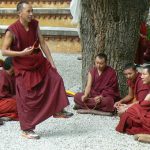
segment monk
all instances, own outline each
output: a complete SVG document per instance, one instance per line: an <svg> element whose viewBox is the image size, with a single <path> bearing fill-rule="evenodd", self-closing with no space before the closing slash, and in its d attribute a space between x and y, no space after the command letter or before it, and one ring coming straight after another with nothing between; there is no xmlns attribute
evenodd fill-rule
<svg viewBox="0 0 150 150"><path fill-rule="evenodd" d="M149 142L150 144L150 65L148 65L144 67L142 73L142 77L141 75L144 84L148 84L149 86L149 92L143 101L141 101L138 103L133 105L121 116L120 121L116 128L117 131L119 132L131 134L138 134L134 136L136 140L144 142Z"/></svg>
<svg viewBox="0 0 150 150"><path fill-rule="evenodd" d="M63 110L64 108L69 105L69 102L66 95L63 81L61 77L58 73L51 55L51 53L40 32L39 26L37 20L33 19L33 10L31 4L24 0L25 1L20 1L17 5L17 10L19 19L7 28L5 35L4 40L2 47L2 55L9 56L13 57L13 64L15 73L16 83L16 94L17 106L20 124L22 132L22 136L23 136L29 139L38 139L41 137L34 132L35 127L40 123L45 120L52 116L56 118L70 118L73 114ZM42 55L45 54L46 58Z"/></svg>
<svg viewBox="0 0 150 150"><path fill-rule="evenodd" d="M138 64L143 64L144 60L144 58L143 60L144 54L145 52L148 47L147 32L147 26L145 21L143 21L140 26L140 35L139 39L138 48L136 54L135 63Z"/></svg>
<svg viewBox="0 0 150 150"><path fill-rule="evenodd" d="M15 85L14 70L12 64L12 59L9 57L5 59L3 66L3 70L0 70L0 119L4 121L14 120L18 120L17 108L15 96Z"/></svg>
<svg viewBox="0 0 150 150"><path fill-rule="evenodd" d="M139 73L138 72L135 65L131 63L125 65L124 70L123 72L127 80L128 90L128 95L127 95L123 98L117 102L116 102L114 106L117 110L119 115L121 115L130 107L135 103L139 103L140 101L144 100L144 99L148 93L149 89L149 86L145 84L144 85L141 77L141 74Z"/></svg>
<svg viewBox="0 0 150 150"><path fill-rule="evenodd" d="M144 62L144 63L148 63L149 65L150 61L150 46L149 49L148 47L144 53L144 58L143 56Z"/></svg>
<svg viewBox="0 0 150 150"><path fill-rule="evenodd" d="M148 23L147 25L148 20L147 22L147 17L149 13L149 10L146 10L144 15L143 16L143 21L141 22L140 29L139 39L138 48L136 52L135 63L137 64L141 64L145 63L150 62L150 35L149 28L150 30Z"/></svg>
<svg viewBox="0 0 150 150"><path fill-rule="evenodd" d="M120 97L118 87L117 77L116 73L114 69L107 65L107 56L103 53L101 53L97 55L95 59L95 66L89 71L88 75L87 84L84 93L77 93L74 97L75 104L76 104L74 109L78 109L77 113L88 113L100 115L112 115L113 110L114 112L114 108L113 106L115 101Z"/></svg>

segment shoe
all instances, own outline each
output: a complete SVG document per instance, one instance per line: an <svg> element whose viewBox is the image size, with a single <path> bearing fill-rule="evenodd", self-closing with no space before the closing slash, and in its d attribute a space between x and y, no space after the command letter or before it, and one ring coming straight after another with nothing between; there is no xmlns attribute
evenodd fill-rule
<svg viewBox="0 0 150 150"><path fill-rule="evenodd" d="M74 114L65 110L63 110L62 113L69 117L72 117Z"/></svg>
<svg viewBox="0 0 150 150"><path fill-rule="evenodd" d="M73 113L68 112L64 110L59 113L55 113L57 114L53 115L54 118L69 118L73 116Z"/></svg>
<svg viewBox="0 0 150 150"><path fill-rule="evenodd" d="M3 125L4 124L2 119L0 119L0 125Z"/></svg>
<svg viewBox="0 0 150 150"><path fill-rule="evenodd" d="M1 117L0 119L3 121L11 121L12 119L8 117Z"/></svg>
<svg viewBox="0 0 150 150"><path fill-rule="evenodd" d="M73 107L73 111L74 110L82 109L77 105L75 104Z"/></svg>
<svg viewBox="0 0 150 150"><path fill-rule="evenodd" d="M22 136L27 138L30 139L40 139L40 136L36 134L33 130L28 130L26 131L22 131Z"/></svg>

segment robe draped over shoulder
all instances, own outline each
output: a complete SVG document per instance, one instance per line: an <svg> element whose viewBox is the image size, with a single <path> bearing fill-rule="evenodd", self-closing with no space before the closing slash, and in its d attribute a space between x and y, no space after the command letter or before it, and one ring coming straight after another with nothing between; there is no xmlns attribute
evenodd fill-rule
<svg viewBox="0 0 150 150"><path fill-rule="evenodd" d="M89 108L93 108L95 105L94 97L99 96L103 96L102 102L98 104L96 108L98 110L109 112L112 112L114 109L113 104L114 106L114 102L118 100L120 97L118 86L117 76L115 70L112 68L108 66L104 70L101 75L99 75L97 69L95 67L91 69L89 71L92 77L92 85L91 90L89 96L91 99L87 101L87 106L88 104ZM84 93L77 93L74 98L75 103L81 107L81 108L85 109L85 106L82 101L81 98Z"/></svg>
<svg viewBox="0 0 150 150"><path fill-rule="evenodd" d="M40 48L31 54L31 55L19 57L13 57L13 63L15 71L16 81L16 95L18 111L21 129L24 130L34 129L36 125L45 120L56 113L61 111L65 107L69 104L65 91L64 85L63 81L61 77L58 73L57 70L52 67L50 63L43 55ZM39 46L38 29L38 21L32 20L29 24L29 29L27 32L19 20L13 24L9 26L7 30L8 30L12 33L14 38L11 46L11 50L16 51L21 51L28 47L32 46L36 40L36 44L35 48Z"/></svg>

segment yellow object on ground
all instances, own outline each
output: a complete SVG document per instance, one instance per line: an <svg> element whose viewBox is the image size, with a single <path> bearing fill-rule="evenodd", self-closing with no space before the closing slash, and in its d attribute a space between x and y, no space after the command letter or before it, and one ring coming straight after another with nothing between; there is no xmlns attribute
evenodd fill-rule
<svg viewBox="0 0 150 150"><path fill-rule="evenodd" d="M66 90L66 93L68 96L72 96L73 97L76 93L69 90Z"/></svg>

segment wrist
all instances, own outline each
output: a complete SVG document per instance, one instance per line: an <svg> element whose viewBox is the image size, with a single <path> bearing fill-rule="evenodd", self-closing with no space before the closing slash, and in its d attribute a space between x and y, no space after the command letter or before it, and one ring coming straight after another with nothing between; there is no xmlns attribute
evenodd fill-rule
<svg viewBox="0 0 150 150"><path fill-rule="evenodd" d="M84 94L84 97L88 97L88 94Z"/></svg>
<svg viewBox="0 0 150 150"><path fill-rule="evenodd" d="M118 101L122 104L124 103L124 100L122 100Z"/></svg>

